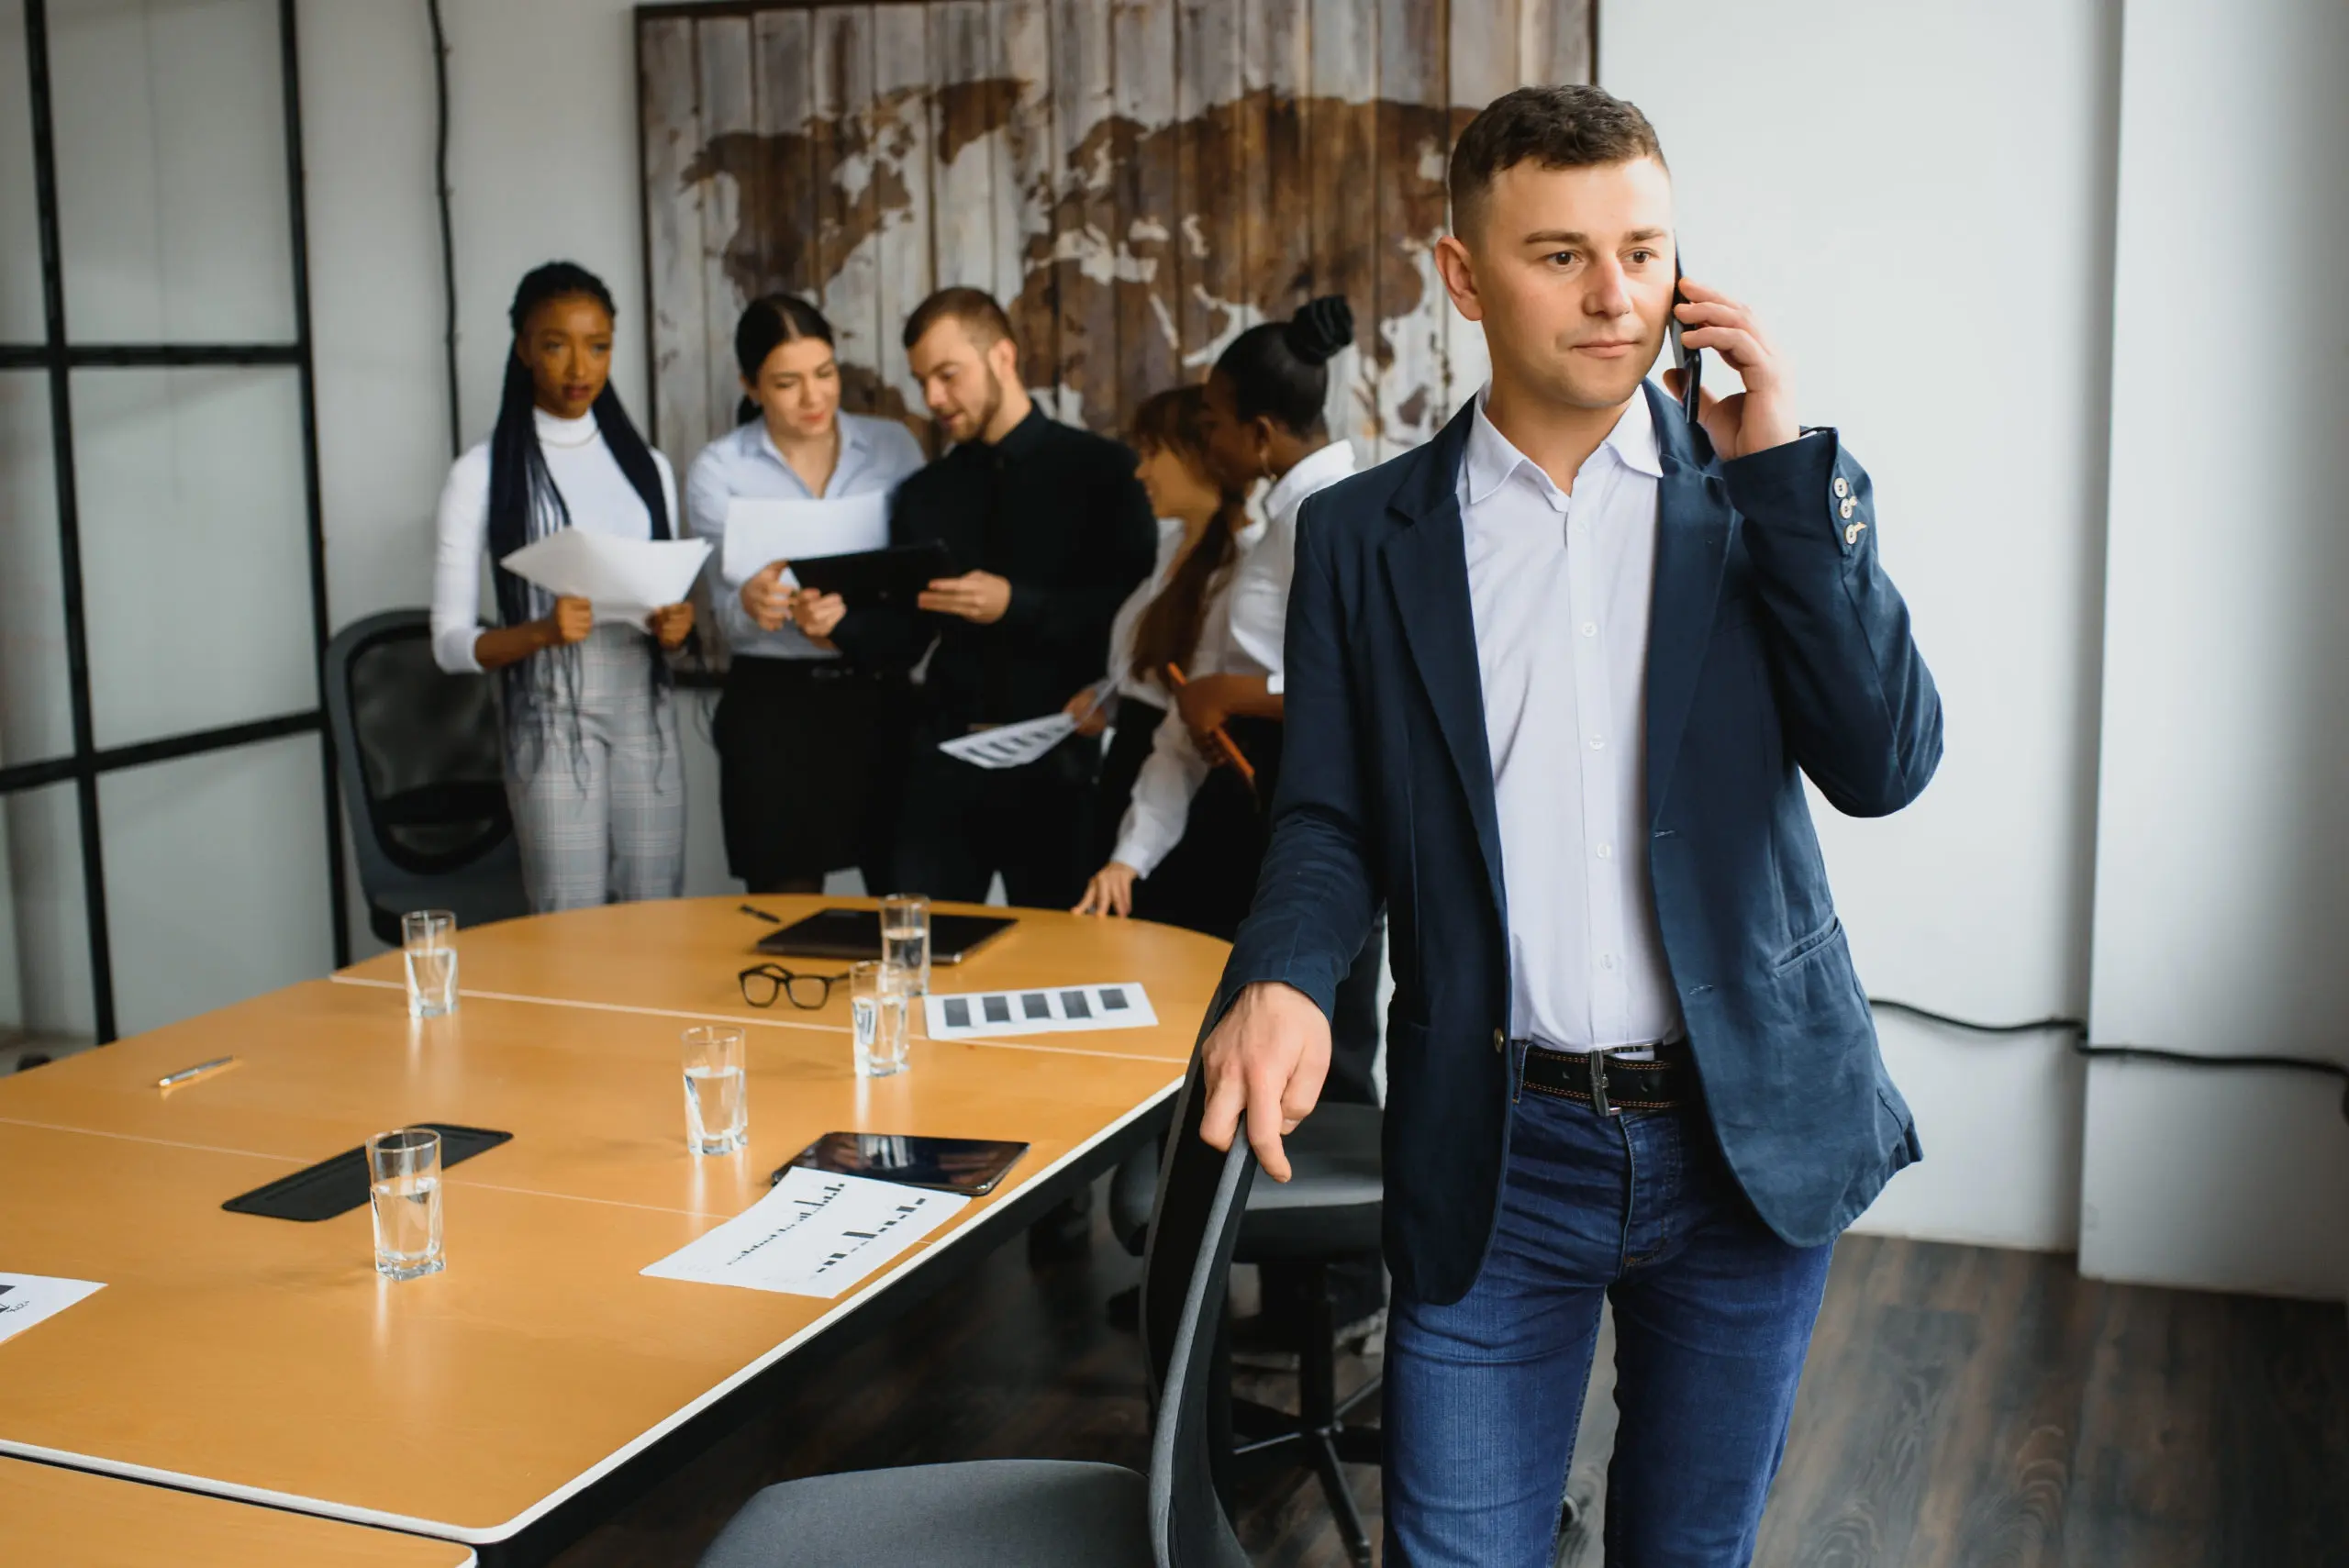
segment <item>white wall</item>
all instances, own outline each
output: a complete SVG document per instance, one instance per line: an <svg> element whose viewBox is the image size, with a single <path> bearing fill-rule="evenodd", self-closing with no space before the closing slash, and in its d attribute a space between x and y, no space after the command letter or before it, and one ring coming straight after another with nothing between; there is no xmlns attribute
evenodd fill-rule
<svg viewBox="0 0 2349 1568"><path fill-rule="evenodd" d="M2349 620L2339 608L2349 562L2349 312L2334 273L2349 245L2348 6L2293 0L2131 0L2123 54L2103 771L2091 1018L2099 1040L2212 1052L2291 1052L2349 1061L2349 840L2339 805L2349 776ZM2090 1274L2333 1297L2349 1285L2349 1142L2337 1084L2310 1076L2099 1065L2090 1083L2081 1260Z"/></svg>
<svg viewBox="0 0 2349 1568"><path fill-rule="evenodd" d="M1947 755L1931 789L1911 809L1884 822L1843 819L1813 799L1861 977L1871 992L1976 1019L2008 1020L2085 1011L2096 759L2112 124L2118 0L1991 0L1969 6L1887 6L1876 0L1623 0L1601 10L1598 81L1650 115L1674 170L1687 272L1749 302L1793 361L1805 420L1838 426L1877 484L1883 560L1906 595L1946 708ZM1927 1160L1898 1176L1861 1223L1863 1229L2043 1249L2075 1241L2082 1079L2060 1036L1987 1040L1882 1018L1886 1058L1916 1113Z"/></svg>

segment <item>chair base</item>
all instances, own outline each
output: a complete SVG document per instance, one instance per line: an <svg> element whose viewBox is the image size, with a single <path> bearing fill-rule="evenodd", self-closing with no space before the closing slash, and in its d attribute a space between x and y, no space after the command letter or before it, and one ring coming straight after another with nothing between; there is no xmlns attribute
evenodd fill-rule
<svg viewBox="0 0 2349 1568"><path fill-rule="evenodd" d="M1298 1355L1298 1412L1295 1414L1236 1396L1231 1403L1232 1442L1230 1455L1235 1479L1251 1479L1296 1468L1308 1469L1318 1477L1350 1560L1363 1568L1370 1568L1373 1555L1368 1532L1341 1466L1347 1463L1376 1465L1383 1462L1383 1434L1378 1426L1351 1422L1353 1414L1382 1391L1384 1375L1375 1373L1341 1399L1335 1394L1336 1329L1327 1265L1313 1268L1308 1318Z"/></svg>

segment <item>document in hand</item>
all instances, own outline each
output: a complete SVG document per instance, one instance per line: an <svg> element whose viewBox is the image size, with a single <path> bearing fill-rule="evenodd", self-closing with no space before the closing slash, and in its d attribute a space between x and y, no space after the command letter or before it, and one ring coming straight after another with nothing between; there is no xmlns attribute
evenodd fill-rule
<svg viewBox="0 0 2349 1568"><path fill-rule="evenodd" d="M646 1276L731 1285L832 1299L893 1259L973 1201L960 1195L920 1189L892 1182L795 1167L786 1170L770 1192L744 1212L711 1229L677 1251L640 1272Z"/></svg>
<svg viewBox="0 0 2349 1568"><path fill-rule="evenodd" d="M776 560L792 561L858 553L882 549L888 544L887 495L882 492L846 497L820 499L734 498L727 508L720 572L725 583L737 587Z"/></svg>
<svg viewBox="0 0 2349 1568"><path fill-rule="evenodd" d="M978 731L940 742L939 750L961 761L991 770L1017 767L1037 761L1075 730L1078 721L1074 715L1060 713Z"/></svg>
<svg viewBox="0 0 2349 1568"><path fill-rule="evenodd" d="M707 540L662 540L622 539L567 527L506 555L501 565L555 595L584 597L592 602L597 622L622 621L640 625L652 609L683 602L709 551Z"/></svg>

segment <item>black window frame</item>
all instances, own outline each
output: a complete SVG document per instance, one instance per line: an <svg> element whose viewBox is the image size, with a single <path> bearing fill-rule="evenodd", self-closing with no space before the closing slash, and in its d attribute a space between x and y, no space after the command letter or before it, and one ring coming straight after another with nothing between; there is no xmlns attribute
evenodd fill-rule
<svg viewBox="0 0 2349 1568"><path fill-rule="evenodd" d="M0 796L71 782L76 796L95 1031L100 1044L117 1038L98 783L108 773L311 733L318 736L334 962L342 967L351 958L341 817L331 732L325 719L325 651L330 636L318 464L295 0L277 0L295 336L289 342L74 344L68 334L56 168L46 0L23 0L22 18L28 85L44 322L40 344L0 343L0 371L43 370L47 374L72 750L64 756L0 768ZM72 414L72 373L82 369L167 369L213 366L291 367L297 375L317 704L304 710L102 750L95 743Z"/></svg>

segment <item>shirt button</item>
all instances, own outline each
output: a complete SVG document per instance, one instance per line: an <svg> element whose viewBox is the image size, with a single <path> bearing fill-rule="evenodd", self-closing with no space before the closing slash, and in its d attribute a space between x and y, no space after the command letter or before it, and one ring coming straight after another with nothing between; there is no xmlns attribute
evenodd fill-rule
<svg viewBox="0 0 2349 1568"><path fill-rule="evenodd" d="M1611 844L1603 842L1597 846L1596 852L1598 858L1603 860L1611 859Z"/></svg>
<svg viewBox="0 0 2349 1568"><path fill-rule="evenodd" d="M1599 751L1604 749L1605 741L1603 737L1593 735L1588 741L1589 750Z"/></svg>
<svg viewBox="0 0 2349 1568"><path fill-rule="evenodd" d="M1615 962L1614 957L1611 953L1600 954L1599 962L1602 968L1609 971L1613 969Z"/></svg>
<svg viewBox="0 0 2349 1568"><path fill-rule="evenodd" d="M1596 637L1598 628L1596 623L1586 621L1581 628L1581 634L1586 638Z"/></svg>

